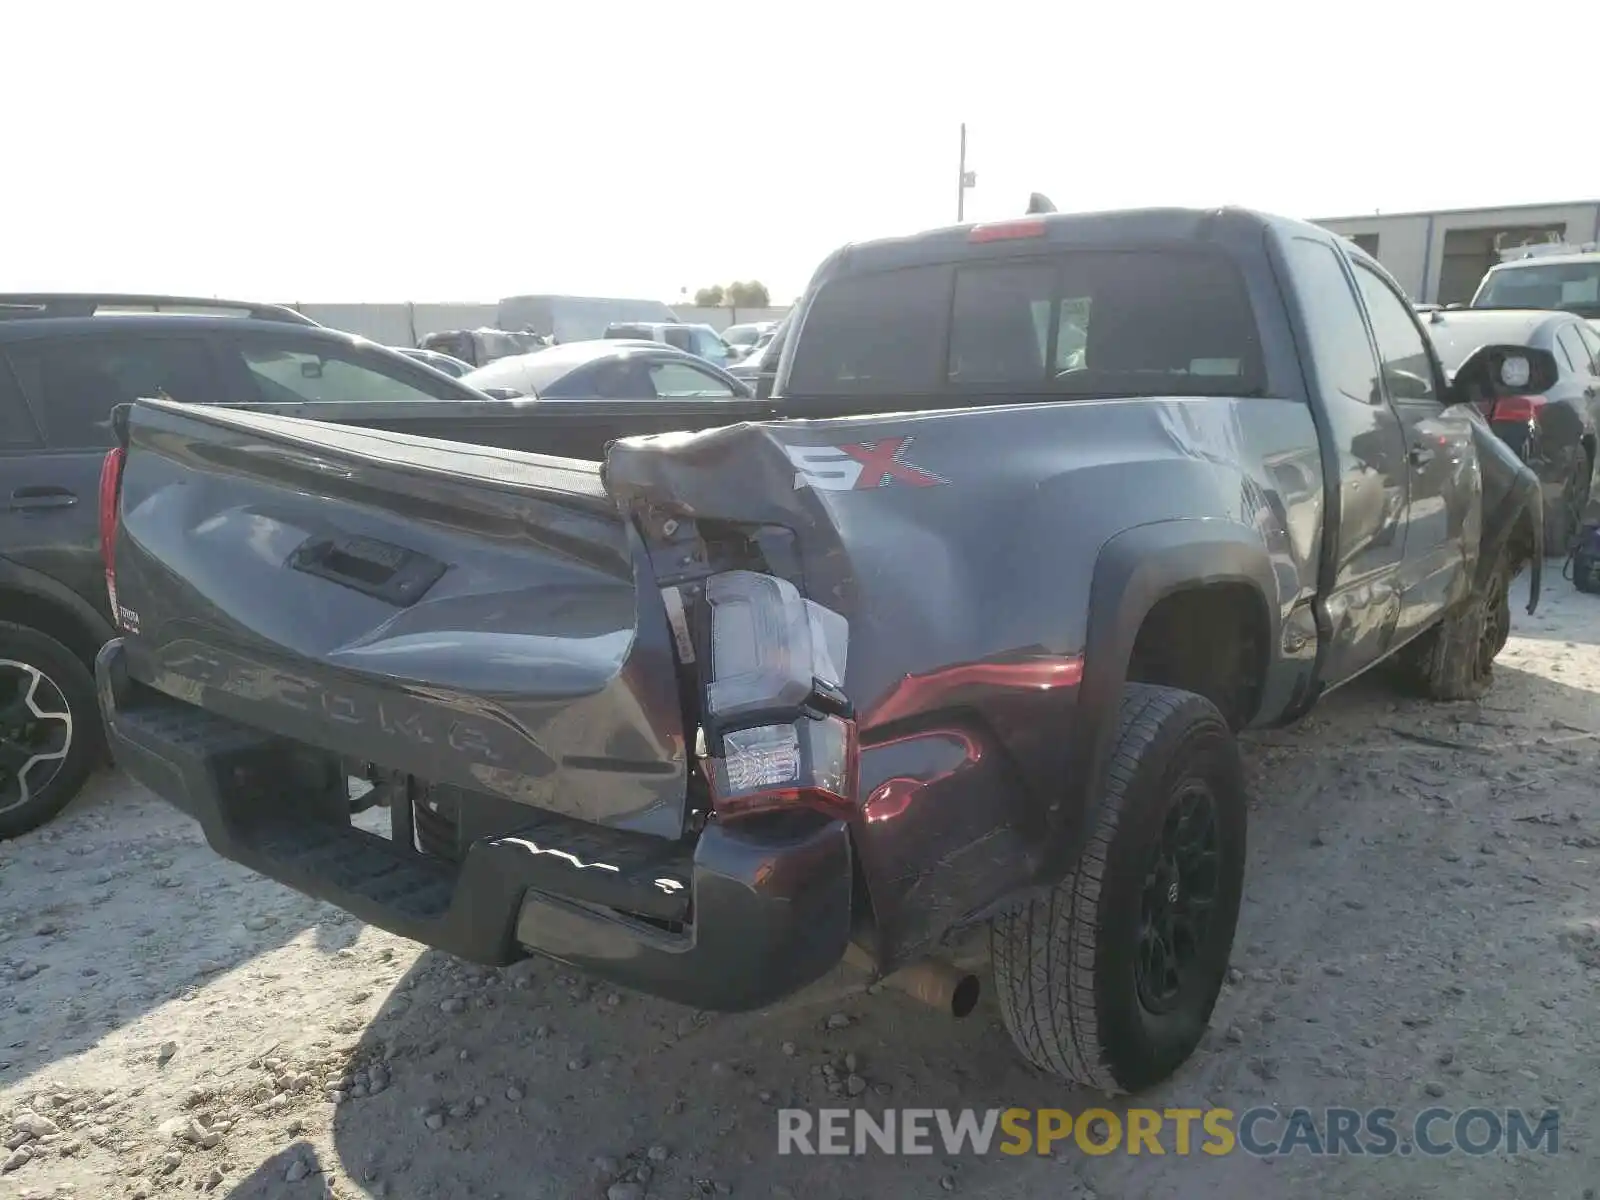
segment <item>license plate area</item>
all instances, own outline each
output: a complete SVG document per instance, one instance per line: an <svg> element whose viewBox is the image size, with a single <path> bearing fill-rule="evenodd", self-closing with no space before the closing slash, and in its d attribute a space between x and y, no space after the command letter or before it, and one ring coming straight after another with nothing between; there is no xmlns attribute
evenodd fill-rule
<svg viewBox="0 0 1600 1200"><path fill-rule="evenodd" d="M288 565L293 569L337 584L399 607L406 607L418 601L445 573L446 564L414 550L369 538L353 536L312 536L289 555Z"/></svg>
<svg viewBox="0 0 1600 1200"><path fill-rule="evenodd" d="M352 773L346 776L346 790L349 797L352 827L407 849L449 862L459 862L464 848L461 821L462 797L455 789L429 786L401 773L370 769L365 773Z"/></svg>

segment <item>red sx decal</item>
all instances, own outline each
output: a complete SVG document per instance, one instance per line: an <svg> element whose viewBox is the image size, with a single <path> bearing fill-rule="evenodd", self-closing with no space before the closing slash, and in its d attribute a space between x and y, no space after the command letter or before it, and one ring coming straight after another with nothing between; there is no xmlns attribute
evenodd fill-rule
<svg viewBox="0 0 1600 1200"><path fill-rule="evenodd" d="M901 460L900 456L911 441L910 437L886 438L874 443L849 444L838 447L841 451L862 464L863 468L856 484L857 489L881 487L892 479L913 486L936 486L946 481L922 468Z"/></svg>
<svg viewBox="0 0 1600 1200"><path fill-rule="evenodd" d="M873 442L815 446L787 445L784 450L796 468L795 485L829 491L875 489L891 485L921 487L946 485L950 481L907 460L906 452L914 439L911 435L878 439Z"/></svg>

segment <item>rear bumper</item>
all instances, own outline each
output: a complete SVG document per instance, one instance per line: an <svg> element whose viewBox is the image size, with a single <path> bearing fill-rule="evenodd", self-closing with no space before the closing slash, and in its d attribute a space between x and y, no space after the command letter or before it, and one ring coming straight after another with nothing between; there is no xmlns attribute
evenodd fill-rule
<svg viewBox="0 0 1600 1200"><path fill-rule="evenodd" d="M761 1008L818 979L841 960L850 936L853 863L846 825L810 812L763 824L708 824L692 846L550 819L530 808L527 827L471 843L457 865L352 827L329 792L305 802L318 788L291 765L305 749L149 688L130 678L121 638L102 647L95 668L108 741L120 768L197 821L216 853L382 928L475 962L499 966L533 953L558 959L630 988L714 1012ZM327 776L342 787L342 771Z"/></svg>

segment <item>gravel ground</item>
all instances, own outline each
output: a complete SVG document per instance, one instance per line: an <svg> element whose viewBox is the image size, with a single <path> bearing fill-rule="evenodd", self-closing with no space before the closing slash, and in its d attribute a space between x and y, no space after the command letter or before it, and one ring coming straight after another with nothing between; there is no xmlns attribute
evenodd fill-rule
<svg viewBox="0 0 1600 1200"><path fill-rule="evenodd" d="M1285 1197L1298 1195L1589 1198L1599 1184L1594 1095L1600 1075L1594 986L1600 969L1600 804L1594 787L1600 719L1600 604L1555 579L1536 618L1520 613L1491 694L1482 704L1436 706L1397 700L1378 683L1353 684L1298 727L1248 739L1255 795L1249 880L1231 977L1202 1050L1178 1077L1140 1102L1159 1107L1256 1105L1561 1108L1561 1147L1556 1155L1425 1158L1087 1157L1073 1148L1047 1157L781 1158L775 1153L779 1106L1088 1107L1096 1102L1020 1067L988 998L971 1018L955 1023L892 991L871 994L842 974L772 1012L728 1018L690 1012L535 963L482 972L361 924L214 857L187 821L117 775L101 777L62 819L0 852L0 1195L304 1197L925 1197Z"/></svg>

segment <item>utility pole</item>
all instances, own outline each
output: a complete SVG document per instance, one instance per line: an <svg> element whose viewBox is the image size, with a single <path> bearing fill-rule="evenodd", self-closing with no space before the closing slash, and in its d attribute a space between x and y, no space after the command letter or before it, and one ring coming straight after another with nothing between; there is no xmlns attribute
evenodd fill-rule
<svg viewBox="0 0 1600 1200"><path fill-rule="evenodd" d="M957 219L958 224L964 222L965 191L975 185L976 179L975 172L969 171L966 166L967 150L967 132L965 122L960 125L960 151Z"/></svg>

